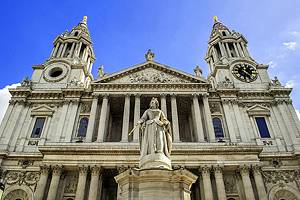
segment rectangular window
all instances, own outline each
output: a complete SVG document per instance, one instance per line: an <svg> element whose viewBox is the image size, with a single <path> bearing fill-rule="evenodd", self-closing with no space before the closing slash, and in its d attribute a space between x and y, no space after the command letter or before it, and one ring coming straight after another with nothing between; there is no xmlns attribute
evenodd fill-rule
<svg viewBox="0 0 300 200"><path fill-rule="evenodd" d="M45 121L45 117L37 117L35 123L31 136L31 138L39 138L41 135Z"/></svg>
<svg viewBox="0 0 300 200"><path fill-rule="evenodd" d="M258 127L261 138L270 138L270 134L268 128L264 117L255 117L256 122Z"/></svg>

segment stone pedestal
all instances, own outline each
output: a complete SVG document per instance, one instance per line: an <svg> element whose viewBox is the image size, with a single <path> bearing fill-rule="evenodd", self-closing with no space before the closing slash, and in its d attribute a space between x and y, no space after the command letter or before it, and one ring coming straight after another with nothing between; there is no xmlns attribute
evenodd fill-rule
<svg viewBox="0 0 300 200"><path fill-rule="evenodd" d="M150 154L142 157L139 163L139 168L142 169L152 169L154 168L167 169L171 170L172 169L171 164L171 160L162 153L156 153L154 154Z"/></svg>
<svg viewBox="0 0 300 200"><path fill-rule="evenodd" d="M196 176L187 170L183 169L176 170L158 169L147 169L143 170L135 169L130 169L115 177L115 179L118 184L118 200L151 200L155 199L174 200L190 200L190 189L192 184L197 180L197 176Z"/></svg>

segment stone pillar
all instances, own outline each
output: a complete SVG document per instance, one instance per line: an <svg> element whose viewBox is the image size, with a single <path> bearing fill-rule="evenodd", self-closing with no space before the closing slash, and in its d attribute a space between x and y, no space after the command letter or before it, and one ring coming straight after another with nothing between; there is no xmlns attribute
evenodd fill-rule
<svg viewBox="0 0 300 200"><path fill-rule="evenodd" d="M246 44L242 43L241 42L241 46L245 55L245 57L250 57L250 56L247 49Z"/></svg>
<svg viewBox="0 0 300 200"><path fill-rule="evenodd" d="M228 129L230 140L231 142L235 143L237 142L236 135L233 122L233 118L231 114L231 110L232 106L231 107L231 102L227 100L223 100L222 102L224 111L224 115L225 115L226 122Z"/></svg>
<svg viewBox="0 0 300 200"><path fill-rule="evenodd" d="M166 98L166 94L161 94L161 109L164 113L167 118L167 109Z"/></svg>
<svg viewBox="0 0 300 200"><path fill-rule="evenodd" d="M203 181L204 190L204 194L205 200L213 200L212 185L211 186L210 171L210 167L206 166L204 166L200 168Z"/></svg>
<svg viewBox="0 0 300 200"><path fill-rule="evenodd" d="M256 186L258 194L259 199L267 199L267 194L265 189L265 185L264 184L260 166L256 166L258 165L254 166L253 167L253 173Z"/></svg>
<svg viewBox="0 0 300 200"><path fill-rule="evenodd" d="M64 101L62 107L60 114L60 116L58 124L55 126L57 126L57 130L55 138L55 141L60 141L60 140L63 135L63 131L66 119L66 117L68 110L69 106L69 102L68 101Z"/></svg>
<svg viewBox="0 0 300 200"><path fill-rule="evenodd" d="M87 130L86 138L86 142L91 142L93 137L94 129L95 125L95 121L97 112L98 102L98 95L94 95L93 98L92 104L90 112L89 120Z"/></svg>
<svg viewBox="0 0 300 200"><path fill-rule="evenodd" d="M226 200L226 193L224 184L223 175L223 171L221 167L219 166L215 166L213 167L214 173L216 184L218 200Z"/></svg>
<svg viewBox="0 0 300 200"><path fill-rule="evenodd" d="M69 53L68 57L71 58L74 52L75 44L77 43L73 42L70 50L70 55Z"/></svg>
<svg viewBox="0 0 300 200"><path fill-rule="evenodd" d="M77 57L79 57L80 51L82 44L82 42L80 42L76 47L76 52L75 52Z"/></svg>
<svg viewBox="0 0 300 200"><path fill-rule="evenodd" d="M100 116L99 123L98 131L97 142L103 142L104 140L105 127L106 121L108 119L106 119L108 107L108 95L104 95L103 98L102 103Z"/></svg>
<svg viewBox="0 0 300 200"><path fill-rule="evenodd" d="M245 57L245 55L241 47L241 44L239 43L237 43L237 47L239 51L239 55L242 57Z"/></svg>
<svg viewBox="0 0 300 200"><path fill-rule="evenodd" d="M125 97L124 107L123 116L122 134L122 138L121 142L128 142L129 125L130 115L130 94L126 94Z"/></svg>
<svg viewBox="0 0 300 200"><path fill-rule="evenodd" d="M58 44L59 46L58 53L57 51L56 57L59 58L62 52L63 46L64 44L59 42Z"/></svg>
<svg viewBox="0 0 300 200"><path fill-rule="evenodd" d="M52 168L52 177L49 189L48 194L47 200L54 200L58 199L56 197L58 189L60 178L62 170L62 166L61 165L57 165L53 167Z"/></svg>
<svg viewBox="0 0 300 200"><path fill-rule="evenodd" d="M140 94L135 94L135 100L134 115L134 126L135 126L140 118ZM139 138L139 128L137 128L134 130L133 137L133 142L138 142Z"/></svg>
<svg viewBox="0 0 300 200"><path fill-rule="evenodd" d="M234 101L232 107L233 105L233 110L234 112L237 125L240 135L242 142L249 142L249 141L245 133L245 129L246 129L244 122L245 124L245 122L242 118L239 108L238 103L237 101Z"/></svg>
<svg viewBox="0 0 300 200"><path fill-rule="evenodd" d="M213 126L212 121L211 114L209 106L208 98L208 94L203 94L203 103L204 107L205 119L207 130L209 138L209 142L215 142L215 140L216 140Z"/></svg>
<svg viewBox="0 0 300 200"><path fill-rule="evenodd" d="M72 138L74 126L77 114L77 112L79 105L79 99L75 99L70 102L67 117L68 121L66 129L64 131L66 135L65 136L65 142L70 142ZM77 136L77 133L74 134Z"/></svg>
<svg viewBox="0 0 300 200"><path fill-rule="evenodd" d="M37 184L37 186L34 197L35 200L39 200L43 199L44 195L47 182L48 178L49 172L50 167L46 165L42 165L41 167L40 165L40 178Z"/></svg>
<svg viewBox="0 0 300 200"><path fill-rule="evenodd" d="M64 56L68 43L65 43L63 49L63 50L60 57L64 57Z"/></svg>
<svg viewBox="0 0 300 200"><path fill-rule="evenodd" d="M180 141L179 130L178 116L177 107L176 97L174 93L171 97L171 106L172 118L173 134L174 142L178 142Z"/></svg>
<svg viewBox="0 0 300 200"><path fill-rule="evenodd" d="M53 53L51 57L55 57L57 53L59 45L59 44L58 42L55 46Z"/></svg>
<svg viewBox="0 0 300 200"><path fill-rule="evenodd" d="M228 55L228 57L232 57L231 54L228 43L226 41L225 46L225 48Z"/></svg>
<svg viewBox="0 0 300 200"><path fill-rule="evenodd" d="M89 192L88 200L93 200L100 199L102 198L98 197L98 188L99 180L100 168L101 170L100 166L96 165L95 165L91 167L91 178Z"/></svg>
<svg viewBox="0 0 300 200"><path fill-rule="evenodd" d="M193 103L195 119L195 128L197 136L198 142L204 142L204 136L202 122L201 117L200 108L198 100L198 96L197 94L193 94Z"/></svg>
<svg viewBox="0 0 300 200"><path fill-rule="evenodd" d="M85 195L85 190L87 175L88 167L86 166L79 166L79 175L77 187L75 198L75 200L83 200Z"/></svg>
<svg viewBox="0 0 300 200"><path fill-rule="evenodd" d="M239 169L241 175L244 188L245 195L247 200L255 200L253 189L252 187L250 178L249 173L250 167L245 165L243 167L242 165Z"/></svg>
<svg viewBox="0 0 300 200"><path fill-rule="evenodd" d="M243 57L239 55L239 52L237 48L237 44L235 43L233 43L234 49L236 53L237 57Z"/></svg>
<svg viewBox="0 0 300 200"><path fill-rule="evenodd" d="M226 57L225 51L224 47L221 42L218 42L219 47L221 52L221 57Z"/></svg>

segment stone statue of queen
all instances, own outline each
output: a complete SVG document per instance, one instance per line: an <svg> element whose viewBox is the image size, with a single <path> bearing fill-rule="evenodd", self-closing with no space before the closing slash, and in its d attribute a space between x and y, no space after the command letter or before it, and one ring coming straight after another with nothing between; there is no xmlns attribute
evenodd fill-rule
<svg viewBox="0 0 300 200"><path fill-rule="evenodd" d="M150 108L145 111L141 118L137 123L141 129L140 134L140 161L139 165L140 169L160 168L171 169L171 163L170 156L172 145L172 136L170 123L167 119L165 115L159 108L159 103L157 99L153 97L150 103Z"/></svg>

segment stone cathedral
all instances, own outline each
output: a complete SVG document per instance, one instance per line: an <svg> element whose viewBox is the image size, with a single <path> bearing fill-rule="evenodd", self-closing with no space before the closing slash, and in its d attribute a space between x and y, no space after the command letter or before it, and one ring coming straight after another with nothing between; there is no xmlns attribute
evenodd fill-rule
<svg viewBox="0 0 300 200"><path fill-rule="evenodd" d="M163 185L138 187L146 178L136 179L131 170L138 167L140 152L140 129L133 129L142 115L149 107L149 103L153 97L157 99L161 110L170 122L172 133L171 174L167 182L175 182L178 176L172 175L173 170L185 177L183 186L184 196L169 187L164 189L173 197L167 199L198 200L300 200L300 124L290 97L291 89L283 87L277 77L271 79L268 74L268 65L258 64L248 51L246 38L241 34L231 30L215 18L211 33L205 58L209 68L209 77L203 77L201 69L197 66L192 75L155 61L155 54L150 49L145 55L145 62L131 66L115 73L107 74L101 66L96 77L91 74L95 56L86 17L70 31L65 32L55 38L51 55L44 63L33 66L32 78L25 78L17 88L9 90L12 96L0 127L1 184L4 188L2 200L96 200L155 199L134 197L126 191L135 186L139 191L156 190L158 194ZM132 177L131 184L118 184L126 171L128 178ZM185 184L189 180L191 184Z"/></svg>

